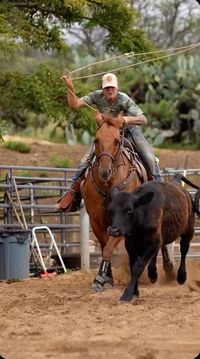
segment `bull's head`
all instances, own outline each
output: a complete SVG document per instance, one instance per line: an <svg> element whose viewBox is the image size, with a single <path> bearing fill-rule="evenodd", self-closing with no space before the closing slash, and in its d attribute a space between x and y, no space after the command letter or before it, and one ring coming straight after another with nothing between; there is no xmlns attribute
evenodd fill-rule
<svg viewBox="0 0 200 359"><path fill-rule="evenodd" d="M154 192L150 191L140 196L137 196L133 194L124 192L120 192L116 194L112 195L112 200L108 207L108 214L109 220L111 225L108 228L108 234L113 237L124 236L124 237L132 235L134 229L134 225L137 225L139 220L138 213L137 209L141 206L144 206L152 200L154 196Z"/></svg>

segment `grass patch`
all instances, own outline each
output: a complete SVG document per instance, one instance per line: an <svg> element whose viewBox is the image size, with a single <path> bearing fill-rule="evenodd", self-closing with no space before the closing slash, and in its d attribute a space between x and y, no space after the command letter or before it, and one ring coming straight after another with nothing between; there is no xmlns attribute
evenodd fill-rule
<svg viewBox="0 0 200 359"><path fill-rule="evenodd" d="M71 161L67 159L64 159L61 157L55 155L51 157L50 161L55 167L62 168L70 168L71 166Z"/></svg>
<svg viewBox="0 0 200 359"><path fill-rule="evenodd" d="M15 151L22 153L30 153L31 149L31 146L26 143L21 142L9 141L7 142L5 142L4 145L5 148L10 150Z"/></svg>
<svg viewBox="0 0 200 359"><path fill-rule="evenodd" d="M193 151L198 150L197 145L193 143L174 143L170 141L164 141L166 142L161 145L157 146L157 147L161 149L178 150L186 150L186 151L188 150Z"/></svg>

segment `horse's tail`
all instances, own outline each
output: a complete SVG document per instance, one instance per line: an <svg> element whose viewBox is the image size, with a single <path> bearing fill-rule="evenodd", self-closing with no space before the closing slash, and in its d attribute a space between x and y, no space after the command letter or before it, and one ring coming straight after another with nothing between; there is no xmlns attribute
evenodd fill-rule
<svg viewBox="0 0 200 359"><path fill-rule="evenodd" d="M173 181L181 183L179 182L183 181L184 182L193 188L197 189L197 191L194 196L193 203L193 209L195 213L199 216L200 216L200 187L189 180L184 176L179 173L177 173L174 177Z"/></svg>

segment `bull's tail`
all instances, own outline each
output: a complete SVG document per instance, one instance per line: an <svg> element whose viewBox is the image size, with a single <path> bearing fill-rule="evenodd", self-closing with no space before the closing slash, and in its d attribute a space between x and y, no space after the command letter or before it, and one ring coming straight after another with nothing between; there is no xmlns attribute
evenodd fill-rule
<svg viewBox="0 0 200 359"><path fill-rule="evenodd" d="M173 181L180 183L182 181L184 182L193 188L198 189L196 190L200 190L200 187L189 180L184 176L182 174L178 173L174 175Z"/></svg>
<svg viewBox="0 0 200 359"><path fill-rule="evenodd" d="M173 180L176 182L181 183L182 180L184 182L193 188L197 189L197 191L194 196L193 203L193 208L195 213L199 216L200 216L200 187L189 180L186 177L179 173L178 173L174 176Z"/></svg>

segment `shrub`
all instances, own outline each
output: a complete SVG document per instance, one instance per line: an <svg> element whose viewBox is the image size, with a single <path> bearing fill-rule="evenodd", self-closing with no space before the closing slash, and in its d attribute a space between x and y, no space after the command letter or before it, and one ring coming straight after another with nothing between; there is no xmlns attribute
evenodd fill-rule
<svg viewBox="0 0 200 359"><path fill-rule="evenodd" d="M68 159L64 159L60 157L54 155L53 157L52 155L51 162L55 167L62 168L70 168L71 166L71 164L69 160Z"/></svg>
<svg viewBox="0 0 200 359"><path fill-rule="evenodd" d="M28 144L20 142L10 141L6 142L5 142L4 146L6 146L4 147L10 150L15 151L22 153L30 153L31 149L31 148Z"/></svg>

